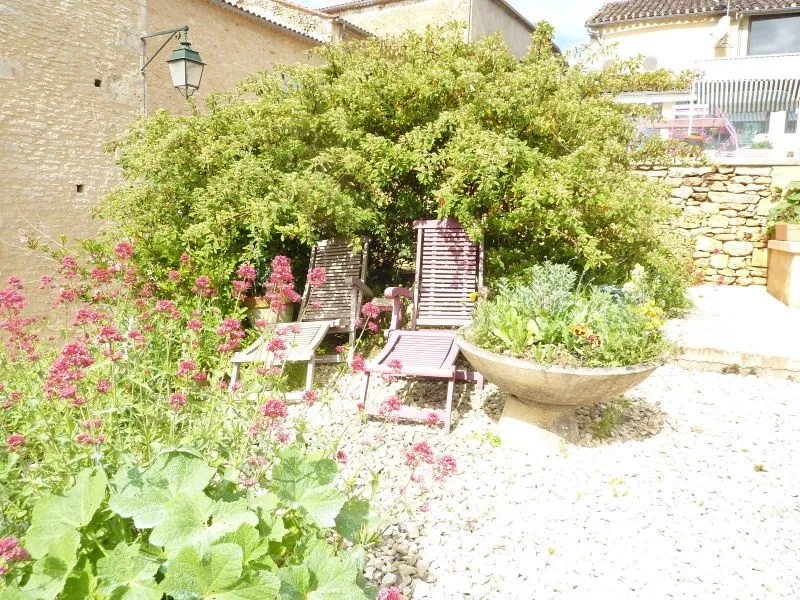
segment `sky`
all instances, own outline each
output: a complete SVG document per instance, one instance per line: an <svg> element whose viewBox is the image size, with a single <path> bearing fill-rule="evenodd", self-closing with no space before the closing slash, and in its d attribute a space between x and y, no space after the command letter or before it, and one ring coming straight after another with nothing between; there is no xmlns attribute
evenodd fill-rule
<svg viewBox="0 0 800 600"><path fill-rule="evenodd" d="M552 23L556 30L556 41L563 52L576 46L589 40L584 24L587 19L607 1L605 0L508 0L516 9L534 23L543 19ZM294 0L297 2L313 8L342 4L345 0Z"/></svg>

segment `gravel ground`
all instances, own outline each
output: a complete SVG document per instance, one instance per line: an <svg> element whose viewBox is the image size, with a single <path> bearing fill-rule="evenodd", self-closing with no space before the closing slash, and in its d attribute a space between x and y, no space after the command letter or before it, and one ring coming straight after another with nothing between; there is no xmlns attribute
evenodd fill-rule
<svg viewBox="0 0 800 600"><path fill-rule="evenodd" d="M388 503L400 496L409 474L403 463L405 450L414 442L428 439L436 454L450 453L458 460L458 473L431 491L428 511L414 510L388 529L382 543L371 552L365 575L379 585L398 585L407 599L577 599L800 598L800 383L786 380L690 371L665 366L629 394L624 402L580 412L582 443L548 455L527 455L504 448L495 431L505 398L492 384L478 398L469 386L459 386L458 418L450 435L418 425L353 424L352 408L335 411L334 421L352 423L341 447L349 454L348 468L360 470L364 462L384 474L378 501ZM444 384L432 383L392 384L436 406L444 404ZM371 391L370 402L377 402L391 394L384 384Z"/></svg>

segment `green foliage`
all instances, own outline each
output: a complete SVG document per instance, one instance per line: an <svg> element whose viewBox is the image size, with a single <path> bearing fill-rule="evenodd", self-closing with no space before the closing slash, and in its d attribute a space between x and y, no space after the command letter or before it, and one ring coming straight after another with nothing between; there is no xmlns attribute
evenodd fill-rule
<svg viewBox="0 0 800 600"><path fill-rule="evenodd" d="M784 193L780 203L771 210L771 219L773 222L800 223L800 181L792 181L787 188Z"/></svg>
<svg viewBox="0 0 800 600"><path fill-rule="evenodd" d="M610 283L621 281L636 262L666 281L665 289L686 287L686 273L668 267L685 259L659 232L671 214L663 187L632 174L635 163L672 161L677 150L658 140L640 139L633 118L642 112L640 108L614 103L613 92L636 89L683 89L687 79L666 72L642 73L637 61L626 61L595 72L581 62L571 65L552 52L552 28L545 23L539 25L528 55L519 62L496 35L467 44L459 27L432 28L425 32L323 47L316 51L321 64L288 66L249 77L235 94L210 97L207 112L182 117L160 112L139 121L117 147L126 183L102 202L101 215L116 220L122 233L137 241L137 261L158 280L186 250L215 282L226 281L240 262L259 264L278 251L301 258L315 240L337 234L355 240L368 233L373 239L374 272L386 279L412 255L413 219L455 216L488 246L489 274L518 272L549 257ZM670 309L673 295L663 296L659 287L655 298Z"/></svg>
<svg viewBox="0 0 800 600"><path fill-rule="evenodd" d="M670 346L660 330L663 312L647 297L647 279L641 267L632 273L632 279L623 289L585 284L576 285L578 275L567 266L545 263L530 269L526 275L516 279L501 281L493 298L477 303L473 324L467 334L474 343L488 350L542 363L572 366L609 367L661 361Z"/></svg>
<svg viewBox="0 0 800 600"><path fill-rule="evenodd" d="M74 485L62 495L42 497L33 509L31 527L24 540L36 562L0 593L2 599L20 596L35 600L89 596L88 590L96 590L100 597L130 600L158 600L165 595L175 600L263 600L319 597L344 600L371 599L375 592L363 582L364 552L358 547L338 552L320 537L325 530L304 517L306 511L291 500L297 494L297 479L276 476L271 482L277 501L269 513L259 509L265 497L242 491L231 497L224 479L201 458L189 451L171 451L161 454L148 469L123 469L110 485L101 469L87 468L78 474ZM310 489L332 483L336 464L321 466L318 459L304 457L297 447L286 452L293 465L290 472L308 475L315 483ZM284 521L291 538L299 539L288 559L283 545L269 546L263 532L274 528L274 518ZM331 522L340 514L333 508Z"/></svg>

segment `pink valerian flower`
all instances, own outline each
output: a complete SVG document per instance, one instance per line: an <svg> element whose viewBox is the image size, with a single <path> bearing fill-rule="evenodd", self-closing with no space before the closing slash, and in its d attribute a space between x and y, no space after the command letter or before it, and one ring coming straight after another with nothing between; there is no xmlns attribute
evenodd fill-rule
<svg viewBox="0 0 800 600"><path fill-rule="evenodd" d="M258 479L255 477L249 477L244 475L240 475L239 483L241 488L248 489L253 487L258 484Z"/></svg>
<svg viewBox="0 0 800 600"><path fill-rule="evenodd" d="M74 408L78 408L84 405L87 401L85 397L83 396L76 396L71 400L70 405Z"/></svg>
<svg viewBox="0 0 800 600"><path fill-rule="evenodd" d="M181 275L179 270L174 269L169 271L167 275L168 279L175 283L179 283L181 278Z"/></svg>
<svg viewBox="0 0 800 600"><path fill-rule="evenodd" d="M272 272L270 276L270 282L276 285L293 284L294 282L294 277L291 268L291 261L287 256L277 255L271 262Z"/></svg>
<svg viewBox="0 0 800 600"><path fill-rule="evenodd" d="M379 408L379 414L383 416L388 416L398 411L402 408L402 403L400 399L396 396L391 396L382 402Z"/></svg>
<svg viewBox="0 0 800 600"><path fill-rule="evenodd" d="M15 290L22 290L23 286L22 281L17 277L12 275L8 277L7 281L7 285L11 288Z"/></svg>
<svg viewBox="0 0 800 600"><path fill-rule="evenodd" d="M348 459L346 452L342 450L338 450L336 456L336 461L341 464L346 464Z"/></svg>
<svg viewBox="0 0 800 600"><path fill-rule="evenodd" d="M282 444L287 444L290 439L289 433L285 430L281 428L277 428L275 432L275 437L276 441Z"/></svg>
<svg viewBox="0 0 800 600"><path fill-rule="evenodd" d="M261 329L265 328L269 324L267 320L265 319L256 319L255 323L254 324L256 328Z"/></svg>
<svg viewBox="0 0 800 600"><path fill-rule="evenodd" d="M440 417L438 413L435 412L431 412L425 417L424 422L428 427L438 427L440 421Z"/></svg>
<svg viewBox="0 0 800 600"><path fill-rule="evenodd" d="M350 368L353 373L357 374L365 371L366 363L363 355L359 353L355 353L353 357L350 362Z"/></svg>
<svg viewBox="0 0 800 600"><path fill-rule="evenodd" d="M392 586L381 590L375 600L403 600L403 597L400 591L397 587Z"/></svg>
<svg viewBox="0 0 800 600"><path fill-rule="evenodd" d="M55 304L64 304L75 301L78 297L78 293L76 290L69 288L61 288L56 298Z"/></svg>
<svg viewBox="0 0 800 600"><path fill-rule="evenodd" d="M192 376L192 380L198 383L203 383L207 381L209 376L208 373L204 372L199 372Z"/></svg>
<svg viewBox="0 0 800 600"><path fill-rule="evenodd" d="M200 275L202 276L197 277L193 286L192 291L196 293L203 290L207 289L211 287L211 281L209 277L205 275Z"/></svg>
<svg viewBox="0 0 800 600"><path fill-rule="evenodd" d="M357 410L361 412L365 411L366 410L366 406L364 402L359 402L357 405Z"/></svg>
<svg viewBox="0 0 800 600"><path fill-rule="evenodd" d="M308 276L308 282L310 287L315 288L321 288L326 282L327 277L325 269L321 267L315 267L309 271Z"/></svg>
<svg viewBox="0 0 800 600"><path fill-rule="evenodd" d="M434 479L437 481L441 481L457 472L457 465L454 457L450 455L445 455L438 458L434 466Z"/></svg>
<svg viewBox="0 0 800 600"><path fill-rule="evenodd" d="M241 340L247 335L242 329L241 324L237 319L229 318L223 320L222 324L216 329L216 334L224 339L222 343L217 346L217 350L222 353L231 352L237 349L241 346Z"/></svg>
<svg viewBox="0 0 800 600"><path fill-rule="evenodd" d="M65 278L70 279L74 278L78 273L78 265L76 259L70 256L64 256L61 262L60 272Z"/></svg>
<svg viewBox="0 0 800 600"><path fill-rule="evenodd" d="M276 419L285 418L288 413L285 403L279 399L272 399L265 404L262 408L262 415L271 419Z"/></svg>
<svg viewBox="0 0 800 600"><path fill-rule="evenodd" d="M378 305L373 302L370 302L363 305L361 311L362 315L369 320L372 319L377 319L381 313L381 309Z"/></svg>
<svg viewBox="0 0 800 600"><path fill-rule="evenodd" d="M146 342L146 340L143 335L138 329L133 329L127 332L127 337L131 340L139 347L144 346Z"/></svg>
<svg viewBox="0 0 800 600"><path fill-rule="evenodd" d="M87 419L82 422L83 429L91 431L91 430L98 429L102 428L103 424L102 419L98 418L92 419Z"/></svg>
<svg viewBox="0 0 800 600"><path fill-rule="evenodd" d="M341 354L345 353L347 350L347 346L345 345L337 345L335 348L336 353Z"/></svg>
<svg viewBox="0 0 800 600"><path fill-rule="evenodd" d="M191 260L191 258L189 254L185 252L181 255L180 260L180 264L184 265L188 264Z"/></svg>
<svg viewBox="0 0 800 600"><path fill-rule="evenodd" d="M302 398L306 405L310 407L314 405L318 398L318 393L314 390L305 390L303 393Z"/></svg>
<svg viewBox="0 0 800 600"><path fill-rule="evenodd" d="M155 313L162 313L174 320L178 320L181 316L180 312L174 302L170 300L158 300L155 305L153 309Z"/></svg>
<svg viewBox="0 0 800 600"><path fill-rule="evenodd" d="M422 441L414 444L410 450L406 452L406 464L410 467L415 468L423 463L428 464L434 464L434 456L429 444L425 441Z"/></svg>
<svg viewBox="0 0 800 600"><path fill-rule="evenodd" d="M89 446L96 445L100 445L104 443L106 439L104 434L100 434L95 437L88 433L79 433L75 438L76 443Z"/></svg>
<svg viewBox="0 0 800 600"><path fill-rule="evenodd" d="M255 369L257 374L264 377L268 376L270 372L269 368L268 368L264 366L260 366Z"/></svg>
<svg viewBox="0 0 800 600"><path fill-rule="evenodd" d="M39 289L41 290L48 289L52 287L53 277L46 275L42 275L40 278Z"/></svg>
<svg viewBox="0 0 800 600"><path fill-rule="evenodd" d="M97 339L98 344L101 344L124 341L124 337L116 327L112 326L103 326L101 329Z"/></svg>
<svg viewBox="0 0 800 600"><path fill-rule="evenodd" d="M72 323L72 327L76 327L98 323L107 319L108 315L102 312L93 310L91 305L84 303L77 311Z"/></svg>
<svg viewBox="0 0 800 600"><path fill-rule="evenodd" d="M426 513L430 510L430 504L427 500L418 508L419 512Z"/></svg>
<svg viewBox="0 0 800 600"><path fill-rule="evenodd" d="M235 392L236 392L240 391L242 387L242 383L240 381L236 381L231 387L231 390Z"/></svg>
<svg viewBox="0 0 800 600"><path fill-rule="evenodd" d="M85 378L85 368L91 366L96 360L83 341L76 341L63 346L60 356L52 363L45 385L45 390L49 399L56 396L65 397L73 397L72 388L76 387L75 383Z"/></svg>
<svg viewBox="0 0 800 600"><path fill-rule="evenodd" d="M14 452L17 448L25 446L26 442L24 437L20 434L15 433L8 436L6 440L7 448L9 452Z"/></svg>
<svg viewBox="0 0 800 600"><path fill-rule="evenodd" d="M31 558L29 554L20 543L16 537L4 537L0 539L0 577L6 575L9 571L12 563L25 561Z"/></svg>
<svg viewBox="0 0 800 600"><path fill-rule="evenodd" d="M246 459L247 465L254 467L264 467L267 461L264 457L257 455L251 455Z"/></svg>
<svg viewBox="0 0 800 600"><path fill-rule="evenodd" d="M267 350L270 352L280 356L286 351L288 347L285 339L281 337L276 336L267 341Z"/></svg>
<svg viewBox="0 0 800 600"><path fill-rule="evenodd" d="M96 284L108 283L112 280L115 270L111 268L96 267L90 271L90 276Z"/></svg>
<svg viewBox="0 0 800 600"><path fill-rule="evenodd" d="M237 276L243 280L252 284L256 279L257 274L255 269L252 265L248 263L244 263L238 267L236 272Z"/></svg>
<svg viewBox="0 0 800 600"><path fill-rule="evenodd" d="M178 369L176 373L176 377L185 377L189 376L197 370L197 367L194 361L190 360L180 360L179 363Z"/></svg>
<svg viewBox="0 0 800 600"><path fill-rule="evenodd" d="M196 332L201 330L202 328L202 323L199 319L195 318L191 319L187 322L187 327L188 329Z"/></svg>
<svg viewBox="0 0 800 600"><path fill-rule="evenodd" d="M115 247L115 252L118 258L122 260L126 260L131 258L134 253L134 249L131 243L124 241L120 241Z"/></svg>
<svg viewBox="0 0 800 600"><path fill-rule="evenodd" d="M187 397L182 393L177 392L170 395L168 402L171 409L175 412L179 411L186 406L187 402Z"/></svg>
<svg viewBox="0 0 800 600"><path fill-rule="evenodd" d="M102 379L97 382L96 386L96 390L100 393L107 393L111 389L112 385L110 380L106 379Z"/></svg>
<svg viewBox="0 0 800 600"><path fill-rule="evenodd" d="M19 314L25 307L27 303L27 299L16 289L10 288L0 290L0 310L4 310L13 315Z"/></svg>
<svg viewBox="0 0 800 600"><path fill-rule="evenodd" d="M235 280L231 283L234 293L234 297L240 298L249 290L251 286L250 282L241 280Z"/></svg>
<svg viewBox="0 0 800 600"><path fill-rule="evenodd" d="M371 332L376 333L379 331L379 325L374 321L369 321L366 326Z"/></svg>

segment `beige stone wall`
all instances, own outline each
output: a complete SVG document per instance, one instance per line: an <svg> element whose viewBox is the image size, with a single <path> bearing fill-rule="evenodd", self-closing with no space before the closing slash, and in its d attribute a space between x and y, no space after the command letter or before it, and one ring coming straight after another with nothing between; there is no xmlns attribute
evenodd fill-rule
<svg viewBox="0 0 800 600"><path fill-rule="evenodd" d="M279 63L309 62L313 60L307 51L320 44L312 39L288 32L212 0L148 0L147 31L156 31L189 25L189 41L206 63L200 90L195 94L195 99L201 107L204 99L211 91L229 91L248 75L256 71L269 69ZM189 111L187 103L172 85L166 61L172 48L177 47L177 43L171 43L147 68L147 102L148 112L158 109L166 109L177 114ZM157 38L147 42L149 57L162 43Z"/></svg>
<svg viewBox="0 0 800 600"><path fill-rule="evenodd" d="M64 2L21 0L5 0L0 7L0 164L0 284L11 274L17 274L28 284L34 284L49 267L38 255L23 248L19 241L23 232L53 236L67 232L71 237L95 234L98 224L89 219L90 210L107 190L119 180L113 157L101 151L104 143L124 130L139 112L141 88L138 72L141 53L139 36L145 25L145 0L88 0Z"/></svg>
<svg viewBox="0 0 800 600"><path fill-rule="evenodd" d="M693 239L695 263L707 282L746 286L767 284L767 226L769 211L779 199L772 186L780 184L775 178L785 177L786 167L758 166L722 166L701 167L643 168L639 173L647 177L663 181L671 188L671 203L681 211L672 224L674 231ZM794 172L799 175L800 168L794 167Z"/></svg>
<svg viewBox="0 0 800 600"><path fill-rule="evenodd" d="M398 34L408 30L422 31L429 25L439 25L452 21L462 22L465 27L465 38L470 15L470 0L406 0L404 1L343 11L337 11L337 15L377 35L387 35Z"/></svg>
<svg viewBox="0 0 800 600"><path fill-rule="evenodd" d="M523 23L507 9L495 0L473 0L472 5L471 31L470 36L472 41L498 32L502 34L512 53L516 56L521 57L527 54L531 41L532 30Z"/></svg>

